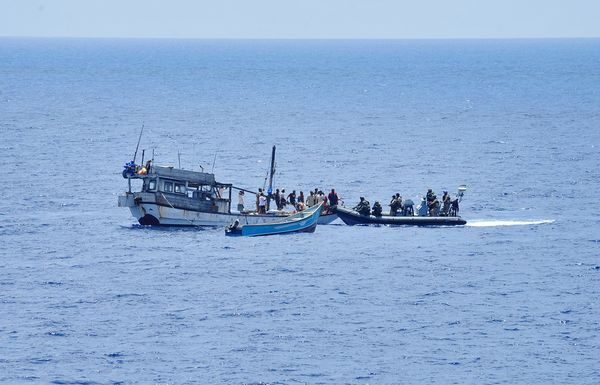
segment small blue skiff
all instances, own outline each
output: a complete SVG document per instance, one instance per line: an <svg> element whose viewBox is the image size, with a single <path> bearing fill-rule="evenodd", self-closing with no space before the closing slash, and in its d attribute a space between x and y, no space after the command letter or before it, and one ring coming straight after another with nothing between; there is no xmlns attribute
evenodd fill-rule
<svg viewBox="0 0 600 385"><path fill-rule="evenodd" d="M298 213L289 216L282 219L271 222L258 224L240 224L238 219L225 229L225 233L229 236L260 236L300 232L314 232L316 228L321 211L322 203L318 204Z"/></svg>

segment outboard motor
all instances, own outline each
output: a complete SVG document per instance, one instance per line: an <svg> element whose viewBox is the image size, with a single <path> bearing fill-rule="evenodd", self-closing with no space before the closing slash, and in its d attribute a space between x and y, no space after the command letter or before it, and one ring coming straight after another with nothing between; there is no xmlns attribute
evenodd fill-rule
<svg viewBox="0 0 600 385"><path fill-rule="evenodd" d="M464 195L464 194L467 189L466 185L460 185L458 188L457 198L459 202L461 201Z"/></svg>

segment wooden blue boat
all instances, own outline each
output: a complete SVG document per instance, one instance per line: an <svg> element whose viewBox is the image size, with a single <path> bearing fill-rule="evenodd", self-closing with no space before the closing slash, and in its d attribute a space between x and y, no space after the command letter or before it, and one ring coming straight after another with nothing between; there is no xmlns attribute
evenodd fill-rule
<svg viewBox="0 0 600 385"><path fill-rule="evenodd" d="M260 236L301 232L314 232L318 223L321 211L322 202L301 212L289 216L282 219L271 222L258 224L240 224L238 220L226 228L226 235L231 236Z"/></svg>

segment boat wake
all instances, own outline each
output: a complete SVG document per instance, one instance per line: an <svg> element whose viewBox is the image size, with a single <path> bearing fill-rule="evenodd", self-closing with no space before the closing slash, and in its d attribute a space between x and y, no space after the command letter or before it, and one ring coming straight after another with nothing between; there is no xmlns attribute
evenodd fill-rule
<svg viewBox="0 0 600 385"><path fill-rule="evenodd" d="M475 220L467 222L466 226L475 227L486 227L509 226L536 225L552 224L556 220L550 219L548 220L540 220L526 221L504 220Z"/></svg>

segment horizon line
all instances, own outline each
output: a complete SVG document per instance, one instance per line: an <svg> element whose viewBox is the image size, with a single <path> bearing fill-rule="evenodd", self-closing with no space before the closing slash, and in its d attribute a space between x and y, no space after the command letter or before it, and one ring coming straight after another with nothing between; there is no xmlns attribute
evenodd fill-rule
<svg viewBox="0 0 600 385"><path fill-rule="evenodd" d="M25 35L0 35L0 39L66 39L117 40L250 40L255 40L289 41L300 40L329 41L368 40L377 41L410 40L562 40L585 39L599 39L600 36L543 36L537 37L533 36L515 37L183 37L155 36L151 37L133 36L53 36Z"/></svg>

